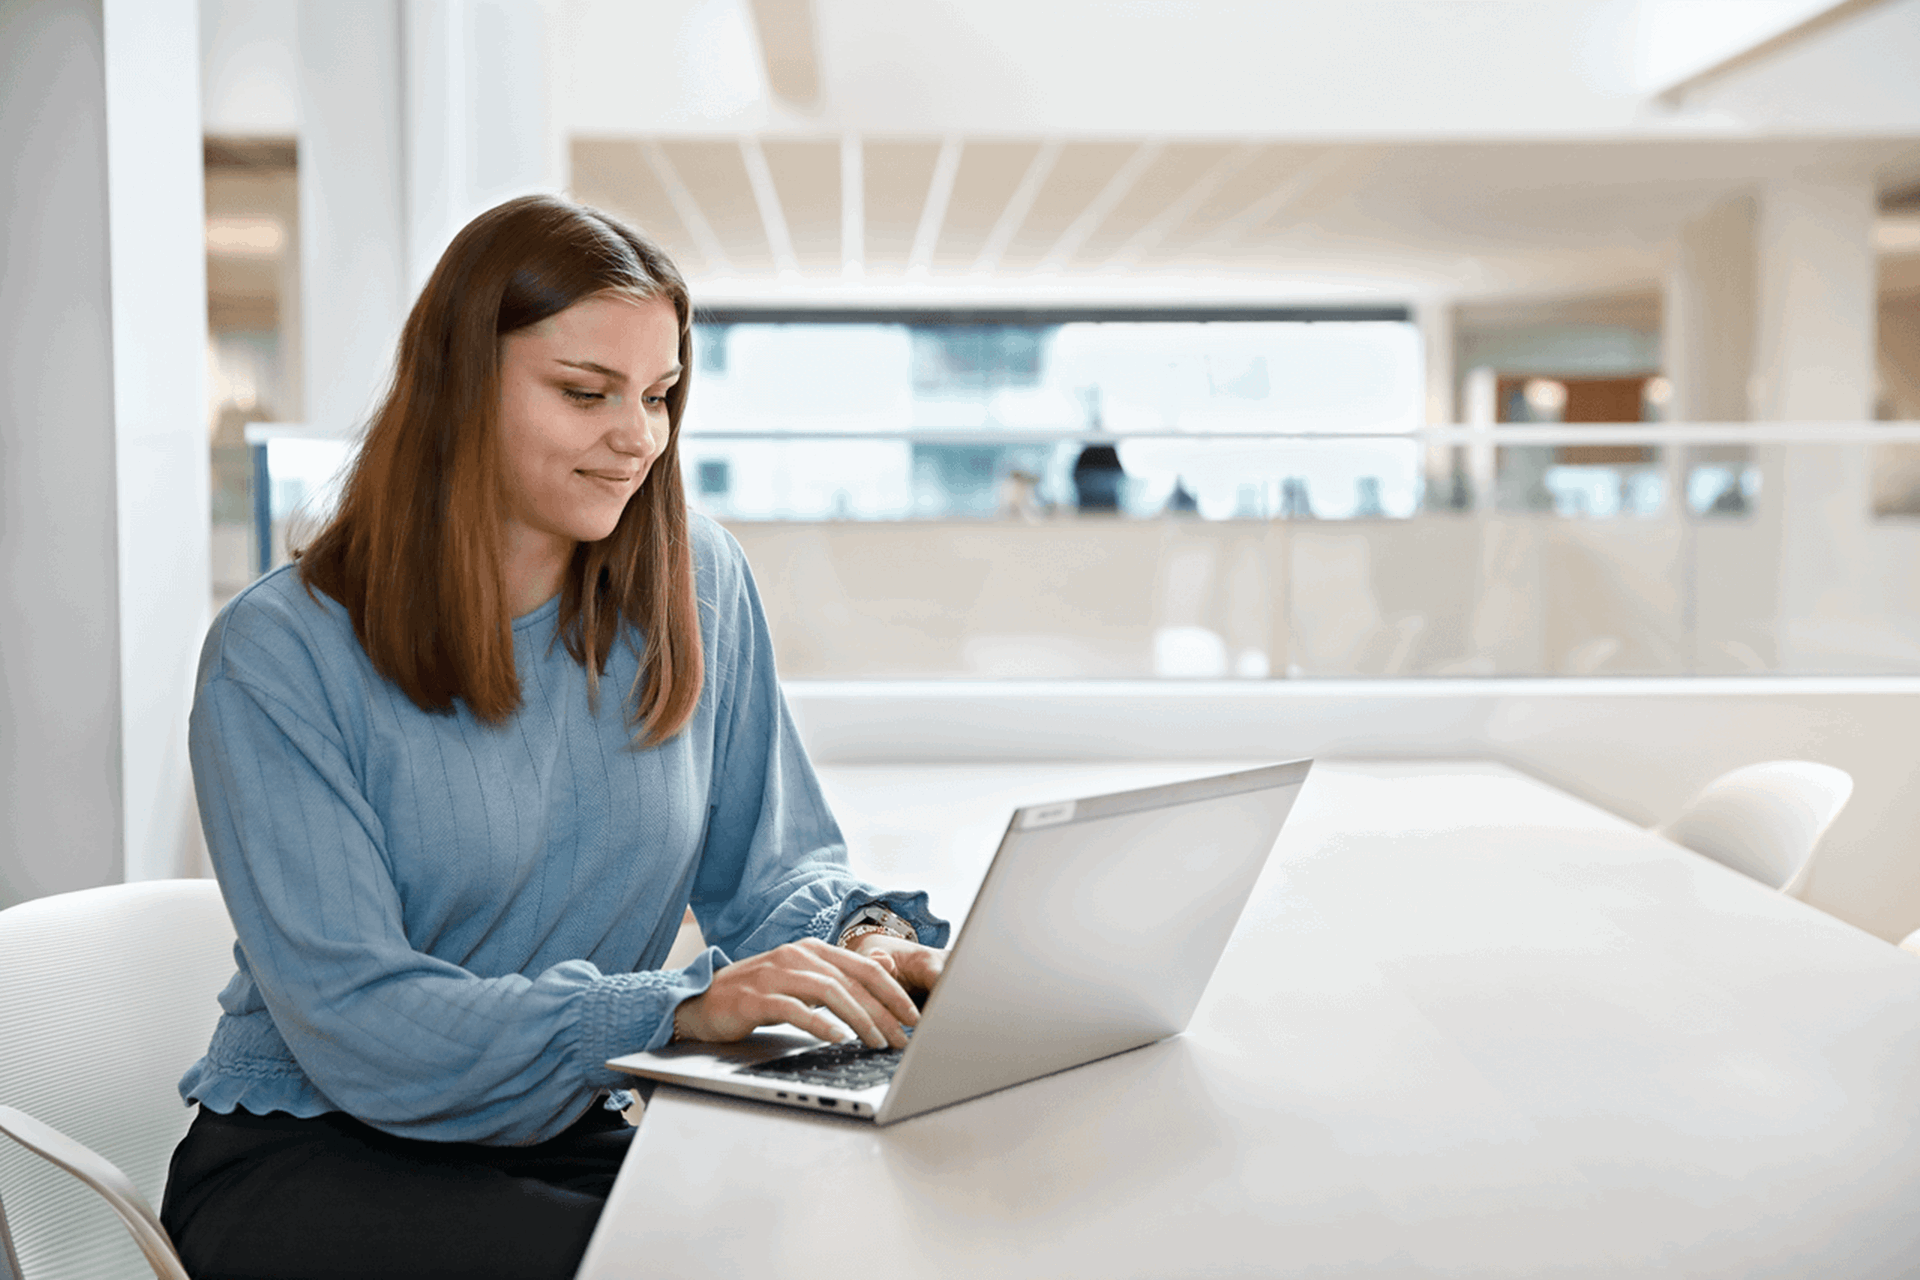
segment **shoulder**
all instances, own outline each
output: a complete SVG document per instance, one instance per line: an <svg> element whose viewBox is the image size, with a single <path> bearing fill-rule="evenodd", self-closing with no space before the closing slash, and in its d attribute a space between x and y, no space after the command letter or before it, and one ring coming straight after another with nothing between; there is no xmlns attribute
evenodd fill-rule
<svg viewBox="0 0 1920 1280"><path fill-rule="evenodd" d="M304 582L296 566L288 565L264 575L232 599L214 619L201 655L200 684L223 678L239 679L250 684L270 686L318 674L321 669L360 652L346 608Z"/></svg>
<svg viewBox="0 0 1920 1280"><path fill-rule="evenodd" d="M721 603L733 600L742 588L751 585L751 576L743 550L735 538L717 522L704 514L689 511L687 527L699 599L718 607Z"/></svg>

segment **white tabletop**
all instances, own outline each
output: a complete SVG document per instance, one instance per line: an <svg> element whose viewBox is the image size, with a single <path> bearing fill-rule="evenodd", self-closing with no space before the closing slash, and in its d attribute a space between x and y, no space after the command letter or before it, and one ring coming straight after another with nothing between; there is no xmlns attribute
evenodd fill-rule
<svg viewBox="0 0 1920 1280"><path fill-rule="evenodd" d="M649 1107L580 1275L846 1276L851 1258L931 1276L1426 1275L1910 1276L1920 1264L1920 960L1543 784L1490 764L1319 764L1187 1034L1174 1040L885 1128L662 1089ZM828 777L863 875L931 883L959 907L988 859L1009 805L1211 771L1206 767L1024 766L956 769L834 769Z"/></svg>

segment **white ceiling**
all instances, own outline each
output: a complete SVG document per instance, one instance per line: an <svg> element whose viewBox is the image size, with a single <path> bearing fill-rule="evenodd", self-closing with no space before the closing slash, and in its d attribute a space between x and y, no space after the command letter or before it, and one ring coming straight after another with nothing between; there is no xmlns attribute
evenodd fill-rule
<svg viewBox="0 0 1920 1280"><path fill-rule="evenodd" d="M628 214L674 249L708 301L993 302L1426 300L1641 292L1656 287L1678 226L1714 202L1808 170L1861 176L1887 193L1920 186L1920 0L965 0L470 0L528 16L546 28L546 84L506 95L516 110L543 109L578 196ZM298 5L332 0L201 0L208 132L285 135L299 130Z"/></svg>
<svg viewBox="0 0 1920 1280"><path fill-rule="evenodd" d="M553 0L548 9L557 54L553 105L571 133L671 134L788 131L1035 136L1255 137L1306 141L1872 134L1920 131L1920 0L964 0ZM1706 86L1675 108L1658 101L1661 89L1826 12L1844 15L1723 84ZM770 92L765 57L813 63L819 95L808 102L783 101ZM1765 85L1761 100L1722 101L1737 83Z"/></svg>
<svg viewBox="0 0 1920 1280"><path fill-rule="evenodd" d="M708 299L1373 299L1626 291L1654 286L1678 225L1715 202L1805 170L1859 174L1890 190L1920 181L1920 0L1343 0L1339 5L1281 0L970 0L964 7L925 0L565 0L553 9L554 105L569 136L575 193L634 217L676 251ZM1732 58L1737 62L1671 104L1659 92ZM802 94L773 90L799 66Z"/></svg>

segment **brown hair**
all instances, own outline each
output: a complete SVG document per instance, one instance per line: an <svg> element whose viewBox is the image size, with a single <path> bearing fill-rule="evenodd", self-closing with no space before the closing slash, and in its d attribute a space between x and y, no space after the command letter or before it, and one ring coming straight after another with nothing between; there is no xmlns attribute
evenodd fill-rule
<svg viewBox="0 0 1920 1280"><path fill-rule="evenodd" d="M704 669L677 441L691 370L691 310L686 283L666 255L646 237L604 213L551 196L535 195L504 202L468 223L443 253L403 329L392 385L371 421L331 521L299 555L302 579L342 603L370 660L423 710L449 712L459 698L483 721L499 724L522 704L503 571L503 475L498 430L501 339L597 294L670 300L678 317L681 377L666 394L669 440L608 538L577 546L562 589L558 632L570 654L585 667L593 695L623 620L646 640L629 712L639 745L656 745L682 728L697 705Z"/></svg>

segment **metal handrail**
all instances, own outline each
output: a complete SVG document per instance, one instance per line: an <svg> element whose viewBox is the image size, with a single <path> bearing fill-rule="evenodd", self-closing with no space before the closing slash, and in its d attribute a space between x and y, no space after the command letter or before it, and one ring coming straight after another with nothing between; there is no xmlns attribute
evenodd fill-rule
<svg viewBox="0 0 1920 1280"><path fill-rule="evenodd" d="M765 440L797 441L895 440L916 443L1004 445L1141 440L1252 442L1273 440L1346 442L1365 440L1406 441L1434 445L1625 445L1920 444L1920 421L1874 422L1826 421L1781 423L1768 422L1575 424L1432 425L1400 431L1090 431L1081 427L1041 428L909 428L870 430L707 429L690 425L682 438L700 441ZM354 434L339 435L307 424L253 422L245 427L248 444L261 445L277 440L353 440Z"/></svg>
<svg viewBox="0 0 1920 1280"><path fill-rule="evenodd" d="M868 430L687 429L682 438L688 441L833 441L878 440L945 444L1002 445L1144 441L1255 443L1272 441L1303 442L1405 441L1440 446L1629 445L1668 446L1711 445L1779 445L1920 444L1920 421L1871 424L1852 422L1811 423L1621 424L1542 424L1489 426L1430 426L1401 431L1312 432L1308 431L1215 432L1211 431L1095 432L1077 428L1056 429L924 428Z"/></svg>

